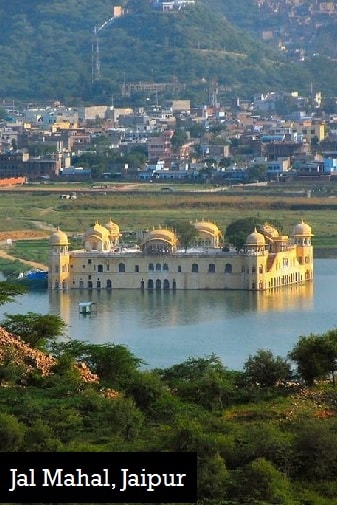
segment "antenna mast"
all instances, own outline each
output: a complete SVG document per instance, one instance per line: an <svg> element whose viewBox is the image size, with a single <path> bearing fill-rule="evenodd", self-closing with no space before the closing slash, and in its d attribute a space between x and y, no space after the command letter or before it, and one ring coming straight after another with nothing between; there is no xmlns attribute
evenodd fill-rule
<svg viewBox="0 0 337 505"><path fill-rule="evenodd" d="M117 10L115 15L105 21L102 25L94 27L93 31L92 54L92 84L96 81L101 79L101 72L100 53L99 36L100 32L113 23L116 18L123 14L123 10Z"/></svg>

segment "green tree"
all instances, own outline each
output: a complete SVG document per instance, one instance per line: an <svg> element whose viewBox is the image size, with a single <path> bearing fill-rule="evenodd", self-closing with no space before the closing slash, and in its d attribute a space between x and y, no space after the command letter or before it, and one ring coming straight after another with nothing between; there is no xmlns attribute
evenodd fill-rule
<svg viewBox="0 0 337 505"><path fill-rule="evenodd" d="M295 505L296 501L292 499L290 483L287 478L268 461L264 458L257 458L234 474L232 494L234 499L239 503L260 504Z"/></svg>
<svg viewBox="0 0 337 505"><path fill-rule="evenodd" d="M281 382L289 380L291 376L291 366L286 360L279 356L274 357L271 350L266 350L260 349L254 356L250 356L244 365L244 369L248 382L252 384L258 384L262 387L273 387L279 382Z"/></svg>
<svg viewBox="0 0 337 505"><path fill-rule="evenodd" d="M130 398L118 398L111 402L110 406L105 413L107 422L109 423L113 432L123 437L126 441L130 441L136 438L138 435L144 422L144 416L140 410L136 406L134 401Z"/></svg>
<svg viewBox="0 0 337 505"><path fill-rule="evenodd" d="M297 477L311 481L320 480L336 479L337 473L337 437L334 424L318 419L302 420L296 427L296 433L293 446L296 456L296 464L294 467L294 473Z"/></svg>
<svg viewBox="0 0 337 505"><path fill-rule="evenodd" d="M232 397L235 396L237 375L228 371L219 358L213 354L203 358L190 358L182 363L163 370L159 372L162 378L177 395L183 400L195 403L209 409L218 409L229 403Z"/></svg>
<svg viewBox="0 0 337 505"><path fill-rule="evenodd" d="M253 232L255 227L259 230L263 223L267 223L279 231L282 231L282 223L277 220L270 220L256 216L252 216L245 218L240 218L232 222L227 226L225 235L227 239L227 241L235 246L239 249L241 249L245 243L248 235Z"/></svg>
<svg viewBox="0 0 337 505"><path fill-rule="evenodd" d="M336 346L329 335L316 335L312 334L308 337L302 336L294 347L289 353L289 358L297 364L297 371L301 378L309 385L313 385L315 379L324 378L329 374L334 372L336 368L337 351Z"/></svg>
<svg viewBox="0 0 337 505"><path fill-rule="evenodd" d="M187 127L190 133L190 137L193 138L200 138L204 135L205 131L205 127L201 124L195 123L193 123Z"/></svg>
<svg viewBox="0 0 337 505"><path fill-rule="evenodd" d="M142 167L145 163L146 162L148 157L147 154L147 150L144 146L140 145L141 146L135 146L131 148L129 152L125 154L123 158L123 162L126 163L132 168Z"/></svg>
<svg viewBox="0 0 337 505"><path fill-rule="evenodd" d="M15 416L4 413L0 413L0 451L4 452L8 451L13 452L19 450L23 441L24 436L25 432L25 428L23 424L19 422Z"/></svg>
<svg viewBox="0 0 337 505"><path fill-rule="evenodd" d="M12 384L20 383L24 374L24 366L15 364L15 359L13 350L9 345L8 347L2 346L2 356L0 366L0 384L9 384L14 385Z"/></svg>
<svg viewBox="0 0 337 505"><path fill-rule="evenodd" d="M181 147L187 142L188 138L188 136L186 132L182 129L176 129L171 139L171 143L172 147L175 152L178 152Z"/></svg>
<svg viewBox="0 0 337 505"><path fill-rule="evenodd" d="M267 177L267 168L266 164L256 164L258 165L254 165L247 168L247 172L248 176L247 182L257 182L266 181Z"/></svg>
<svg viewBox="0 0 337 505"><path fill-rule="evenodd" d="M126 394L132 396L137 406L143 410L147 410L157 401L163 396L166 390L165 386L158 375L154 372L146 371L139 371L133 374L129 385L126 387Z"/></svg>
<svg viewBox="0 0 337 505"><path fill-rule="evenodd" d="M10 283L6 281L1 281L0 284L0 305L1 305L12 302L13 301L17 295L21 295L25 293L26 291L27 290L23 287L15 284Z"/></svg>
<svg viewBox="0 0 337 505"><path fill-rule="evenodd" d="M267 420L252 422L236 425L230 437L231 443L226 440L223 455L229 467L234 468L239 468L257 458L264 458L269 461L286 475L290 475L293 468L297 464L294 457L293 440L293 435L284 430L280 424L276 424ZM268 412L265 409L265 404L261 404L262 416Z"/></svg>
<svg viewBox="0 0 337 505"><path fill-rule="evenodd" d="M42 348L46 345L47 341L54 339L62 334L65 327L65 323L61 317L56 315L43 315L31 312L26 313L28 314L13 314L15 315L6 314L5 318L1 323L6 330L19 336L27 343L33 347Z"/></svg>
<svg viewBox="0 0 337 505"><path fill-rule="evenodd" d="M227 226L226 231L226 237L228 242L232 244L239 249L241 249L245 243L248 235L253 232L255 227L261 223L261 219L254 217L249 217L247 218L241 218L234 221Z"/></svg>
<svg viewBox="0 0 337 505"><path fill-rule="evenodd" d="M187 251L188 247L192 245L195 241L198 233L196 227L190 221L186 220L180 220L178 221L171 221L167 222L167 225L174 230L178 238L180 245Z"/></svg>
<svg viewBox="0 0 337 505"><path fill-rule="evenodd" d="M45 157L57 152L57 148L56 145L51 145L43 143L33 143L28 145L28 151L30 155L31 156L35 157L39 157L40 156Z"/></svg>
<svg viewBox="0 0 337 505"><path fill-rule="evenodd" d="M62 449L61 443L56 439L50 426L46 424L42 419L38 419L31 422L25 433L23 444L24 449L33 452L41 452L50 451L48 452L58 451Z"/></svg>
<svg viewBox="0 0 337 505"><path fill-rule="evenodd" d="M51 348L56 357L65 354L73 357L77 361L85 362L94 373L98 374L101 383L105 385L117 388L124 388L129 384L130 380L143 361L135 356L127 347L119 344L92 344L75 340L70 342L54 344Z"/></svg>

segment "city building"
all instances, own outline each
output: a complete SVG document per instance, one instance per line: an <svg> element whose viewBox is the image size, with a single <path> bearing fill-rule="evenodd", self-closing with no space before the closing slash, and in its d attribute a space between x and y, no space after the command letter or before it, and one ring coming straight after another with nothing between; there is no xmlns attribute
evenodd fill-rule
<svg viewBox="0 0 337 505"><path fill-rule="evenodd" d="M83 237L83 248L79 250L70 250L68 236L59 229L51 235L49 243L49 288L53 290L66 289L123 289L164 290L228 290L233 289L259 291L312 281L313 277L313 250L311 241L312 235L311 227L302 221L295 226L291 237L281 234L271 225L265 224L248 235L244 247L239 251L232 247L226 249L222 247L222 233L214 223L207 221L198 221L194 224L196 228L196 238L192 247L185 248L180 245L177 234L173 230L157 228L145 233L137 245L132 248L123 248L120 243L121 234L119 226L110 220L104 227L97 222L87 230Z"/></svg>

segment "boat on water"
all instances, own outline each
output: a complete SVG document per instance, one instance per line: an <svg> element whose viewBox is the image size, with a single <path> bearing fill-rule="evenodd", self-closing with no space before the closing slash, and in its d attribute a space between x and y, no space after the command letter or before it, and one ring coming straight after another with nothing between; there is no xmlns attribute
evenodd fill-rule
<svg viewBox="0 0 337 505"><path fill-rule="evenodd" d="M30 289L47 289L48 285L48 272L40 269L32 269L25 272L20 273L17 278L17 282L25 286Z"/></svg>

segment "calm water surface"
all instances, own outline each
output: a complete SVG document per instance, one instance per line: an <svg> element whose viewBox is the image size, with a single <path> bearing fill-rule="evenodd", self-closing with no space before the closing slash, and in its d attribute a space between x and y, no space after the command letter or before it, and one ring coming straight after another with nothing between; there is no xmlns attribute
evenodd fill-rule
<svg viewBox="0 0 337 505"><path fill-rule="evenodd" d="M60 314L68 326L67 337L98 343L114 342L127 345L134 354L142 359L151 367L164 367L181 362L190 356L199 357L215 352L230 369L240 369L247 358L261 348L269 348L276 354L285 356L296 342L299 336L322 332L337 327L337 259L317 259L315 263L315 278L313 283L305 286L293 286L271 293L253 293L237 291L157 292L142 292L129 290L101 291L74 291L62 293L33 292L17 298L16 302L0 307L0 319L6 313L25 313L29 311L42 313ZM92 301L97 303L97 315L80 315L78 304L82 301Z"/></svg>

